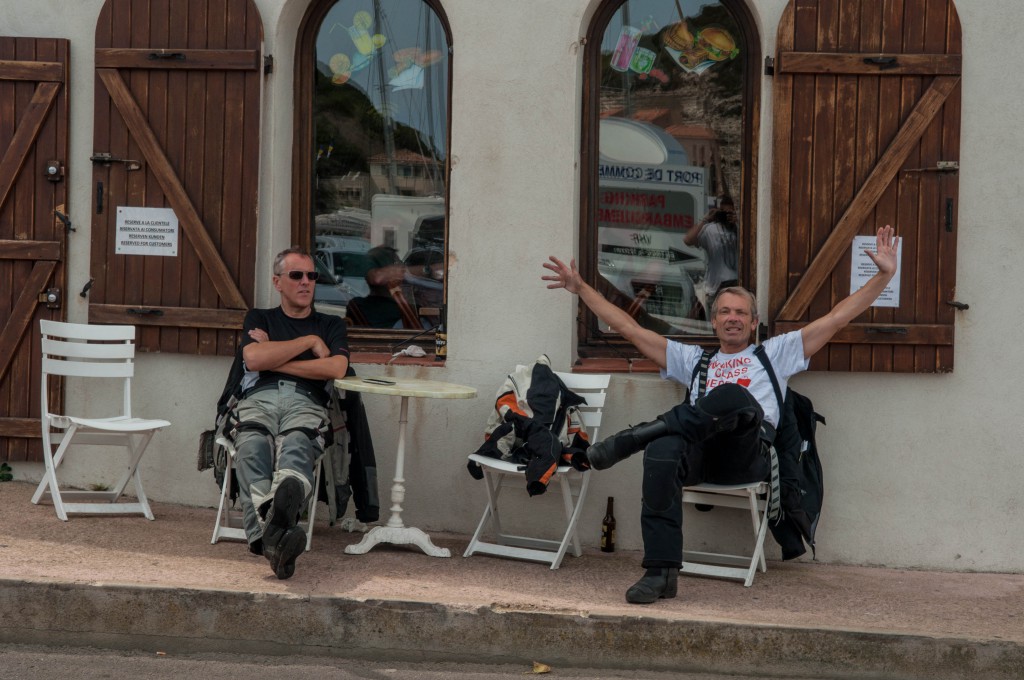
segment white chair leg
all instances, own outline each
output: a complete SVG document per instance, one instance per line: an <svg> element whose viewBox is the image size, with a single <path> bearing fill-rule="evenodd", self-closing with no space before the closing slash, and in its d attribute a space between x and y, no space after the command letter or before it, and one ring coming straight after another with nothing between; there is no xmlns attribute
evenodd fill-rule
<svg viewBox="0 0 1024 680"><path fill-rule="evenodd" d="M768 528L768 503L760 499L759 493L765 493L764 484L742 485L724 488L711 484L688 487L684 492L684 503L700 503L749 511L753 538L753 548L748 554L732 554L697 551L684 551L684 573L739 580L747 587L751 586L757 570L767 571L764 553L764 543Z"/></svg>
<svg viewBox="0 0 1024 680"><path fill-rule="evenodd" d="M224 479L221 488L220 498L216 516L215 525L211 539L211 544L216 544L221 537L222 533L222 526L230 526L227 514L228 510L227 506L228 502L229 490L231 485L232 463L229 457L224 473Z"/></svg>
<svg viewBox="0 0 1024 680"><path fill-rule="evenodd" d="M767 523L767 516L762 518L758 506L758 499L755 490L751 489L748 492L751 513L753 533L757 537L755 547L758 551L758 565L762 573L766 572L766 564L763 551L762 524ZM767 509L767 500L766 502L766 511Z"/></svg>
<svg viewBox="0 0 1024 680"><path fill-rule="evenodd" d="M143 511L144 516L151 521L155 519L142 485L141 477L138 467L142 457L150 442L154 433L152 431L137 437L131 437L129 449L131 459L128 474L130 478L134 480L134 484L137 500ZM120 488L118 498L122 494L129 480L125 479Z"/></svg>
<svg viewBox="0 0 1024 680"><path fill-rule="evenodd" d="M504 540L497 503L503 485L501 472L493 472L484 467L483 471L485 487L487 495L487 503L480 521L463 554L464 558L474 554L483 542L481 539L486 529L492 533L496 544L503 544Z"/></svg>
<svg viewBox="0 0 1024 680"><path fill-rule="evenodd" d="M480 520L474 533L471 538L463 555L464 558L473 555L480 541L485 528L490 525L493 529L492 519L496 505L496 496L492 493L490 475L486 468L483 472L487 495L487 502Z"/></svg>
<svg viewBox="0 0 1024 680"><path fill-rule="evenodd" d="M571 542L573 548L573 554L577 557L582 557L582 550L577 533L577 524L589 483L589 477L588 473L583 473L577 498L576 503L572 503L571 482L571 473L567 472L559 481L562 488L562 492L566 518L566 530L558 550L550 566L552 570L558 569Z"/></svg>
<svg viewBox="0 0 1024 680"><path fill-rule="evenodd" d="M61 497L56 471L71 441L73 434L79 429L73 423L70 428L64 433L56 451L52 453L52 443L49 436L45 437L44 446L44 457L45 471L43 477L31 499L33 504L38 504L45 496L49 496L59 520L68 521L68 516Z"/></svg>
<svg viewBox="0 0 1024 680"><path fill-rule="evenodd" d="M757 569L759 566L762 572L766 572L766 565L764 555L764 542L766 535L768 524L768 504L766 501L763 516L759 516L756 511L757 505L757 500L755 492L751 489L750 494L754 511L755 527L755 547L747 577L744 583L744 587L751 587Z"/></svg>
<svg viewBox="0 0 1024 680"><path fill-rule="evenodd" d="M306 551L311 550L312 540L312 536L317 506L317 496L323 469L323 462L322 457L316 461L313 486L307 512L308 521L306 529L307 538Z"/></svg>

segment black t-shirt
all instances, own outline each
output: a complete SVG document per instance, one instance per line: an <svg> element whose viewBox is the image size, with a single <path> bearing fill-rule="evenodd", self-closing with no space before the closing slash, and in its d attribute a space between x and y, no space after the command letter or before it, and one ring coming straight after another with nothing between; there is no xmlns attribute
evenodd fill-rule
<svg viewBox="0 0 1024 680"><path fill-rule="evenodd" d="M308 335L315 335L321 338L330 350L332 356L342 355L349 356L345 323L340 317L314 312L303 318L293 318L286 315L280 307L269 309L250 309L244 320L241 349L255 341L247 334L252 329L262 329L267 333L271 341L285 341ZM322 400L326 401L325 381L311 380L272 371L261 371L255 386L275 383L281 379L290 380L310 390ZM316 358L312 351L308 350L294 358L297 360L310 360Z"/></svg>

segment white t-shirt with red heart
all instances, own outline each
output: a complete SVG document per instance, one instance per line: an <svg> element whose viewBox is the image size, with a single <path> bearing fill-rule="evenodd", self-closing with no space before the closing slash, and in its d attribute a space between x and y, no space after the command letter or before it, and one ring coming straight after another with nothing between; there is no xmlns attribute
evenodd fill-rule
<svg viewBox="0 0 1024 680"><path fill-rule="evenodd" d="M774 427L778 425L780 411L771 381L760 360L754 355L755 345L751 344L740 353L728 354L720 351L712 356L708 366L706 389L707 393L723 383L735 383L747 388L762 407L766 421ZM794 331L766 340L763 344L784 396L789 377L807 369L809 361L804 355L801 331ZM661 371L661 377L685 385L689 383L703 352L703 347L669 340L666 352L667 367ZM689 385L691 404L697 399L697 382L698 378L694 377L693 384Z"/></svg>

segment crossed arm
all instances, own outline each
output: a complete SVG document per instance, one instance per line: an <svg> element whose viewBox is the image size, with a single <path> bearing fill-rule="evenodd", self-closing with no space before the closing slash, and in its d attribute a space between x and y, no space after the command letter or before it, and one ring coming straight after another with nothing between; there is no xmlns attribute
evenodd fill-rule
<svg viewBox="0 0 1024 680"><path fill-rule="evenodd" d="M321 338L315 335L309 335L285 341L271 341L263 329L253 329L248 333L254 341L243 348L243 356L247 369L255 371L274 371L301 378L320 380L336 379L344 377L348 366L348 358L341 355L331 356L330 350ZM312 351L316 359L295 361L295 357L308 350Z"/></svg>

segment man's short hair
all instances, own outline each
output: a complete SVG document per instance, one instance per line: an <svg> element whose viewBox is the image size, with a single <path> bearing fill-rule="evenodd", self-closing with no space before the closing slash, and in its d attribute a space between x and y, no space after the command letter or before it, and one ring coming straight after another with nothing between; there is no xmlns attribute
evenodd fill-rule
<svg viewBox="0 0 1024 680"><path fill-rule="evenodd" d="M311 255L304 249L298 246L293 246L282 251L275 256L272 269L274 275L279 276L283 274L283 262L286 257L291 254L295 254L312 259Z"/></svg>
<svg viewBox="0 0 1024 680"><path fill-rule="evenodd" d="M756 298L752 292L741 286L730 286L719 290L714 299L711 306L711 315L716 317L718 309L718 301L721 295L725 293L729 293L747 298L750 303L752 315L753 318L758 318Z"/></svg>
<svg viewBox="0 0 1024 680"><path fill-rule="evenodd" d="M718 205L720 209L722 205L729 205L735 207L735 203L731 195L727 194L723 194L718 197Z"/></svg>

